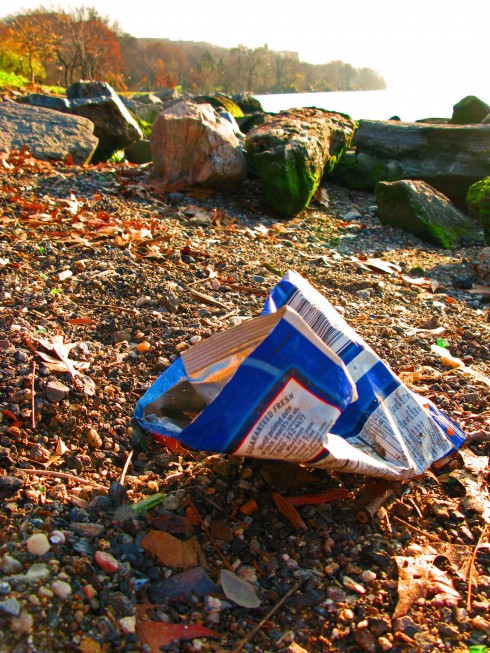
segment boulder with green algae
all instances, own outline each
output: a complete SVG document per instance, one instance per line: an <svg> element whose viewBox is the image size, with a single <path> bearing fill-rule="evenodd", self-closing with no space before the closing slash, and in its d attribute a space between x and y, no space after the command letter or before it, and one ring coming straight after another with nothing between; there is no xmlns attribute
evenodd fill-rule
<svg viewBox="0 0 490 653"><path fill-rule="evenodd" d="M470 95L465 97L453 106L453 112L451 122L455 124L472 124L481 123L490 113L490 106L475 96Z"/></svg>
<svg viewBox="0 0 490 653"><path fill-rule="evenodd" d="M274 213L283 216L295 215L308 206L324 174L332 171L340 158L349 146L356 127L355 121L345 115L314 108L302 108L284 111L274 115L267 115L265 121L247 134L246 149L252 168L260 179L265 201Z"/></svg>
<svg viewBox="0 0 490 653"><path fill-rule="evenodd" d="M470 213L479 219L482 226L486 242L490 245L490 176L489 176L474 184L469 188L466 200Z"/></svg>
<svg viewBox="0 0 490 653"><path fill-rule="evenodd" d="M448 198L423 181L403 180L394 182L379 182L374 189L378 210L378 215L382 224L400 228L415 235L421 239L435 245L448 249L470 243L482 241L480 229L476 221L455 208Z"/></svg>

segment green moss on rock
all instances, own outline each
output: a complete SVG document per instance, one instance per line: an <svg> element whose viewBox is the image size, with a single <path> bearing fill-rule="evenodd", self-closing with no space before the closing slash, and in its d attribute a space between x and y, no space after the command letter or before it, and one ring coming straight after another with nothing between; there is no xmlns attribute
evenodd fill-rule
<svg viewBox="0 0 490 653"><path fill-rule="evenodd" d="M468 208L471 214L479 219L482 226L486 242L490 245L490 176L489 176L474 184L469 188L466 200Z"/></svg>
<svg viewBox="0 0 490 653"><path fill-rule="evenodd" d="M219 94L212 95L207 95L196 97L195 101L199 103L207 103L216 108L220 108L224 109L230 113L234 118L240 118L244 117L244 114L240 107L230 98L226 96Z"/></svg>
<svg viewBox="0 0 490 653"><path fill-rule="evenodd" d="M387 161L366 153L356 153L352 151L346 151L332 170L329 177L334 183L358 190L367 190L372 191L378 182L383 181L394 181L400 179L400 165L395 161Z"/></svg>
<svg viewBox="0 0 490 653"><path fill-rule="evenodd" d="M471 218L455 208L447 198L423 181L402 180L395 182L381 182L377 184L374 191L378 207L378 215L382 224L399 228L414 234L421 239L434 245L447 249L458 247L465 243L481 242L481 236L477 223Z"/></svg>

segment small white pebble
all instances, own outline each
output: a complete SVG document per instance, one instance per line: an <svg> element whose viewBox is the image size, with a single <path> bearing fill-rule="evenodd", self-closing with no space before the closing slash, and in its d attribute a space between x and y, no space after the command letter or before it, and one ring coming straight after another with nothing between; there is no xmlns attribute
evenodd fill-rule
<svg viewBox="0 0 490 653"><path fill-rule="evenodd" d="M371 570L364 570L361 575L361 577L362 581L367 583L371 582L377 578L376 573Z"/></svg>
<svg viewBox="0 0 490 653"><path fill-rule="evenodd" d="M62 580L55 580L51 585L52 590L55 595L64 600L66 600L70 596L72 592L72 588L70 584Z"/></svg>
<svg viewBox="0 0 490 653"><path fill-rule="evenodd" d="M195 335L191 337L189 341L191 345L195 345L196 344L202 340L202 337L199 335Z"/></svg>
<svg viewBox="0 0 490 653"><path fill-rule="evenodd" d="M36 533L29 537L27 541L27 548L29 552L34 555L41 556L48 552L51 547L47 537L44 533Z"/></svg>
<svg viewBox="0 0 490 653"><path fill-rule="evenodd" d="M66 540L64 533L61 531L55 530L50 534L49 541L54 545L60 544L64 544Z"/></svg>
<svg viewBox="0 0 490 653"><path fill-rule="evenodd" d="M120 619L119 623L124 634L134 634L136 629L136 616L127 616Z"/></svg>

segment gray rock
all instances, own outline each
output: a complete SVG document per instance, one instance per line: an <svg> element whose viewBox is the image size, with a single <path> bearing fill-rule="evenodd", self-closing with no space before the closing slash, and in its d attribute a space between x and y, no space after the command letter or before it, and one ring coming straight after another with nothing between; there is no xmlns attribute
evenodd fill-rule
<svg viewBox="0 0 490 653"><path fill-rule="evenodd" d="M93 156L93 162L106 161L114 152L127 147L141 139L143 135L138 125L110 85L104 82L79 82L72 84L67 90L67 95L70 100L71 113L87 118L95 124L94 134L99 138L99 144Z"/></svg>
<svg viewBox="0 0 490 653"><path fill-rule="evenodd" d="M147 139L141 139L129 147L125 148L125 156L127 160L131 163L138 164L142 164L146 163L151 162L152 158L150 145L150 141Z"/></svg>
<svg viewBox="0 0 490 653"><path fill-rule="evenodd" d="M382 224L400 228L417 236L422 239L435 245L448 249L459 246L464 242L477 242L483 240L477 222L454 207L446 197L424 182L420 181L403 180L395 182L379 182L375 188L375 195L378 206L378 215Z"/></svg>
<svg viewBox="0 0 490 653"><path fill-rule="evenodd" d="M21 607L19 602L15 598L11 598L0 602L0 612L9 616L18 616L20 613Z"/></svg>
<svg viewBox="0 0 490 653"><path fill-rule="evenodd" d="M7 575L16 574L22 571L22 563L15 558L9 555L10 554L5 554L0 560L0 571Z"/></svg>
<svg viewBox="0 0 490 653"><path fill-rule="evenodd" d="M16 102L6 100L0 103L0 150L21 150L24 146L31 152L34 157L44 160L65 160L70 155L77 164L89 163L99 141L93 133L94 127L92 122L86 118L66 114L50 109L20 104Z"/></svg>
<svg viewBox="0 0 490 653"><path fill-rule="evenodd" d="M65 113L69 113L70 109L70 101L66 98L47 95L39 93L32 93L19 99L18 101L33 106L37 106L47 108Z"/></svg>
<svg viewBox="0 0 490 653"><path fill-rule="evenodd" d="M409 616L403 616L405 617L400 617L393 620L392 627L394 632L400 631L406 635L413 638L415 634L422 632L422 627L415 623L413 619Z"/></svg>
<svg viewBox="0 0 490 653"><path fill-rule="evenodd" d="M361 120L352 142L353 150L343 157L330 177L332 181L351 188L370 190L380 181L394 181L404 179L423 180L444 194L462 210L466 208L466 195L469 187L489 174L490 166L490 125L465 125L413 123Z"/></svg>
<svg viewBox="0 0 490 653"><path fill-rule="evenodd" d="M50 402L55 403L59 402L66 397L69 392L69 388L62 383L58 381L49 381L45 387L45 391L46 397Z"/></svg>

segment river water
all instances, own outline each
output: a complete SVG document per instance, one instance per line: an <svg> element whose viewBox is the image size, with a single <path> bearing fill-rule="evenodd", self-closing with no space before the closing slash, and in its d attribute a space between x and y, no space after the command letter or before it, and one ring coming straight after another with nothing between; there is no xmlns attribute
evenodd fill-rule
<svg viewBox="0 0 490 653"><path fill-rule="evenodd" d="M475 95L490 105L490 88L478 89L467 88L453 89L439 89L435 87L431 89L424 88L412 90L405 88L396 90L336 92L257 95L265 111L270 112L277 112L288 108L309 107L316 107L348 114L352 119L363 119L386 120L397 115L402 121L413 121L424 118L433 117L450 118L455 104L467 95Z"/></svg>

